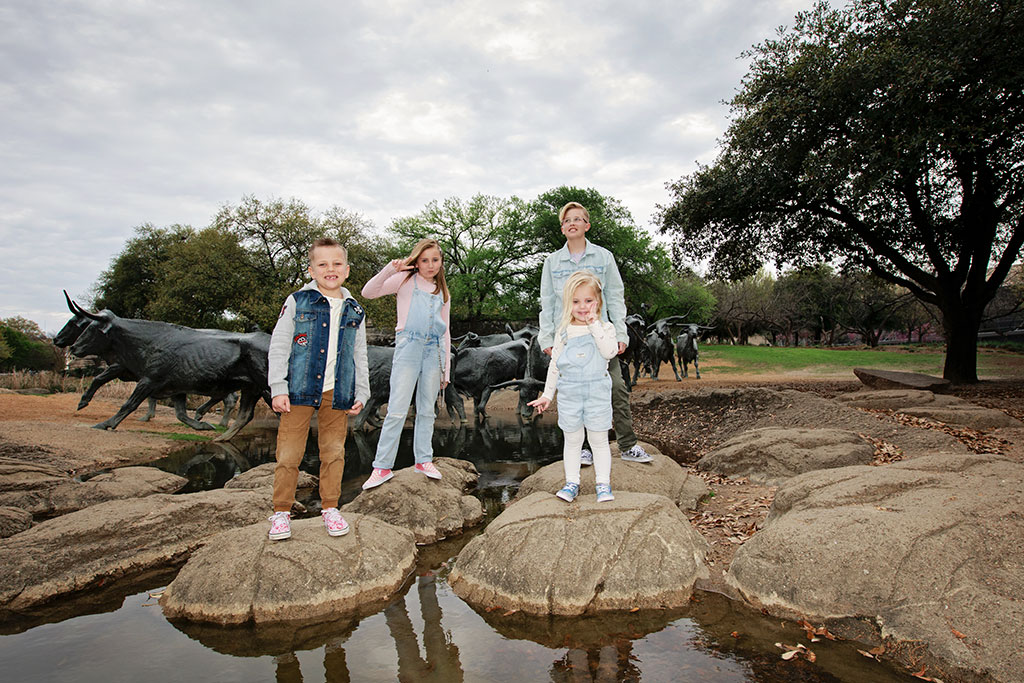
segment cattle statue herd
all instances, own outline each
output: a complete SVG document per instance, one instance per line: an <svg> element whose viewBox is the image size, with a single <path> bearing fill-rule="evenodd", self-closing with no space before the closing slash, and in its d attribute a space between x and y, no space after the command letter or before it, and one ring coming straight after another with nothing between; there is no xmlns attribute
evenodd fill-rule
<svg viewBox="0 0 1024 683"><path fill-rule="evenodd" d="M235 436L253 417L255 405L262 398L269 406L271 399L267 378L267 355L271 336L262 332L238 333L209 329L195 329L163 322L120 318L107 309L94 313L79 307L64 293L73 316L53 339L58 347L69 347L73 356L99 356L107 365L84 392L77 409L85 407L102 385L114 379L137 382L134 391L114 416L94 426L100 429L112 429L148 399L152 416L156 398L170 399L178 419L195 430L214 429L200 418L215 404L225 401L224 421L237 399L239 410L234 423L216 439L223 442ZM537 343L538 328L528 325L516 331L507 324L505 333L482 335L470 332L453 340L451 382L442 394L450 418L467 421L462 397L472 398L475 419L486 419L486 406L493 391L509 388L519 390L518 416L527 420L534 411L528 404L542 392L550 360ZM699 380L697 340L704 326L685 322L685 316L667 316L647 326L642 316L635 314L626 317L629 341L620 363L626 385L632 387L643 372L656 381L661 363L669 362L678 381L677 359L684 378L691 362ZM380 425L379 409L388 401L393 347L368 345L371 399L351 425L359 430L366 422L375 427ZM188 393L210 397L190 418L185 409ZM679 326L683 330L673 339L671 327Z"/></svg>

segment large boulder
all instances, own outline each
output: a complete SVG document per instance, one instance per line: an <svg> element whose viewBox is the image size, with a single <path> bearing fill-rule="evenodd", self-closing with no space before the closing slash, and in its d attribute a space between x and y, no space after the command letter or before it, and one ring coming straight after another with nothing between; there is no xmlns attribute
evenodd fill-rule
<svg viewBox="0 0 1024 683"><path fill-rule="evenodd" d="M442 480L432 480L417 472L411 467L396 471L393 479L378 487L362 492L351 502L342 507L343 512L370 515L389 523L413 531L417 544L429 544L450 536L457 535L480 522L484 516L483 504L476 498L464 492L475 486L479 476L475 466L470 462L449 458L435 458L434 463L442 474Z"/></svg>
<svg viewBox="0 0 1024 683"><path fill-rule="evenodd" d="M272 487L274 478L275 462L260 464L237 475L225 483L224 488L243 489L254 489L268 486ZM297 482L297 489L317 488L319 481L317 477L306 472L300 471Z"/></svg>
<svg viewBox="0 0 1024 683"><path fill-rule="evenodd" d="M1019 681L1024 667L1024 618L1024 487L1024 464L991 455L936 455L873 468L861 466L812 472L792 479L779 489L764 527L737 551L726 579L748 600L781 616L799 615L812 621L829 620L856 630L866 621L874 623L887 643L898 647L900 641L921 641L937 662L928 670L946 681L964 676L1001 681Z"/></svg>
<svg viewBox="0 0 1024 683"><path fill-rule="evenodd" d="M697 503L709 490L706 482L661 453L651 445L644 443L644 448L655 457L650 463L639 463L620 460L617 445L612 444L612 461L611 482L614 493L626 491L657 494L667 497L683 510L695 509ZM522 481L516 499L521 499L537 491L554 494L565 484L564 464L560 461L545 466ZM593 467L583 467L580 476L581 494L595 494L595 471Z"/></svg>
<svg viewBox="0 0 1024 683"><path fill-rule="evenodd" d="M858 367L852 371L864 385L874 389L904 389L925 390L938 393L948 392L951 384L949 380L928 375L917 373Z"/></svg>
<svg viewBox="0 0 1024 683"><path fill-rule="evenodd" d="M347 514L350 532L342 537L329 537L320 518L293 521L291 538L285 541L268 541L265 523L225 532L209 539L188 561L160 599L166 616L223 625L254 623L318 621L364 610L375 611L399 590L411 574L415 566L416 548L413 533L367 515Z"/></svg>
<svg viewBox="0 0 1024 683"><path fill-rule="evenodd" d="M56 478L38 465L30 463L19 463L22 469L18 477L16 461L9 461L4 468L7 473L5 487L12 485L20 478L26 486L21 489L10 489L0 492L0 504L24 509L34 515L48 517L62 515L110 500L138 498L159 493L172 493L181 489L188 483L187 479L152 467L127 467L119 468L95 476L81 483L65 475Z"/></svg>
<svg viewBox="0 0 1024 683"><path fill-rule="evenodd" d="M272 507L270 490L260 489L255 491L234 491L220 490L180 495L157 494L143 498L111 501L40 523L30 529L0 541L0 614L0 618L42 606L55 599L108 583L112 580L134 576L155 568L170 567L181 563L206 537L224 530L263 521Z"/></svg>
<svg viewBox="0 0 1024 683"><path fill-rule="evenodd" d="M875 448L856 433L839 429L783 428L762 428L745 432L729 440L700 459L697 464L698 470L734 477L745 477L754 483L776 486L796 475L811 471L872 463Z"/></svg>
<svg viewBox="0 0 1024 683"><path fill-rule="evenodd" d="M13 507L0 507L0 538L6 538L31 528L33 520L32 515L28 512L22 509Z"/></svg>
<svg viewBox="0 0 1024 683"><path fill-rule="evenodd" d="M578 615L610 610L677 607L687 604L697 578L708 576L704 560L708 545L675 504L663 496L642 493L618 492L614 501L599 504L593 496L583 495L570 505L548 493L536 492L512 504L461 550L448 581L455 594L477 607L499 606L532 614Z"/></svg>

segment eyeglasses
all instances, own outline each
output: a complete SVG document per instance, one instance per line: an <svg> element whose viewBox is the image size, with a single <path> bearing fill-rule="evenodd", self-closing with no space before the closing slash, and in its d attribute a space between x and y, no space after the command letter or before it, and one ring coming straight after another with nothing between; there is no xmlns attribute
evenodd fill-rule
<svg viewBox="0 0 1024 683"><path fill-rule="evenodd" d="M562 225L579 224L584 224L588 222L584 219L579 217L574 217L572 218L567 218L562 221Z"/></svg>

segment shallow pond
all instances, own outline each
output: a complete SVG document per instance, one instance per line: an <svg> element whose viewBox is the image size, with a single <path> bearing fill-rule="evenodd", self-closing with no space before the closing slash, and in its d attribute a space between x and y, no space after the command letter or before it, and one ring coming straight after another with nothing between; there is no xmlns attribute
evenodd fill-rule
<svg viewBox="0 0 1024 683"><path fill-rule="evenodd" d="M421 549L416 575L388 607L370 616L298 628L219 628L165 620L152 595L173 578L173 572L158 573L63 605L61 611L36 620L0 625L0 656L5 681L147 681L410 681L913 681L908 675L857 654L857 643L826 641L810 644L799 625L767 617L713 593L698 592L687 610L621 613L591 618L536 618L470 608L449 589L446 580L451 561L475 532ZM443 427L439 422L434 441L435 454L471 460L482 474L477 492L492 517L514 496L521 480L545 464L560 459L561 433L552 425L491 422L484 427ZM189 491L219 487L240 471L273 459L274 432L259 430L232 445L196 444L154 464L189 478ZM378 432L351 434L347 444L343 500L354 498L370 469ZM775 642L808 644L817 655L816 662L782 660ZM402 440L397 468L411 464L411 429ZM302 467L315 474L318 466L313 438Z"/></svg>

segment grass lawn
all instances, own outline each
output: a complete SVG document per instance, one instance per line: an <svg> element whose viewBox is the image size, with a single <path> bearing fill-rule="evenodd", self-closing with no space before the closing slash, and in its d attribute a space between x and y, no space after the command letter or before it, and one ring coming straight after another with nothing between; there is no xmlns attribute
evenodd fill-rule
<svg viewBox="0 0 1024 683"><path fill-rule="evenodd" d="M889 346L872 349L862 347L842 348L770 347L715 345L704 344L700 348L700 361L702 373L724 375L796 373L813 376L849 375L854 367L868 367L920 373L941 376L944 360L944 349L940 346ZM980 348L978 355L978 373L982 377L1024 378L1024 354L1000 349Z"/></svg>

